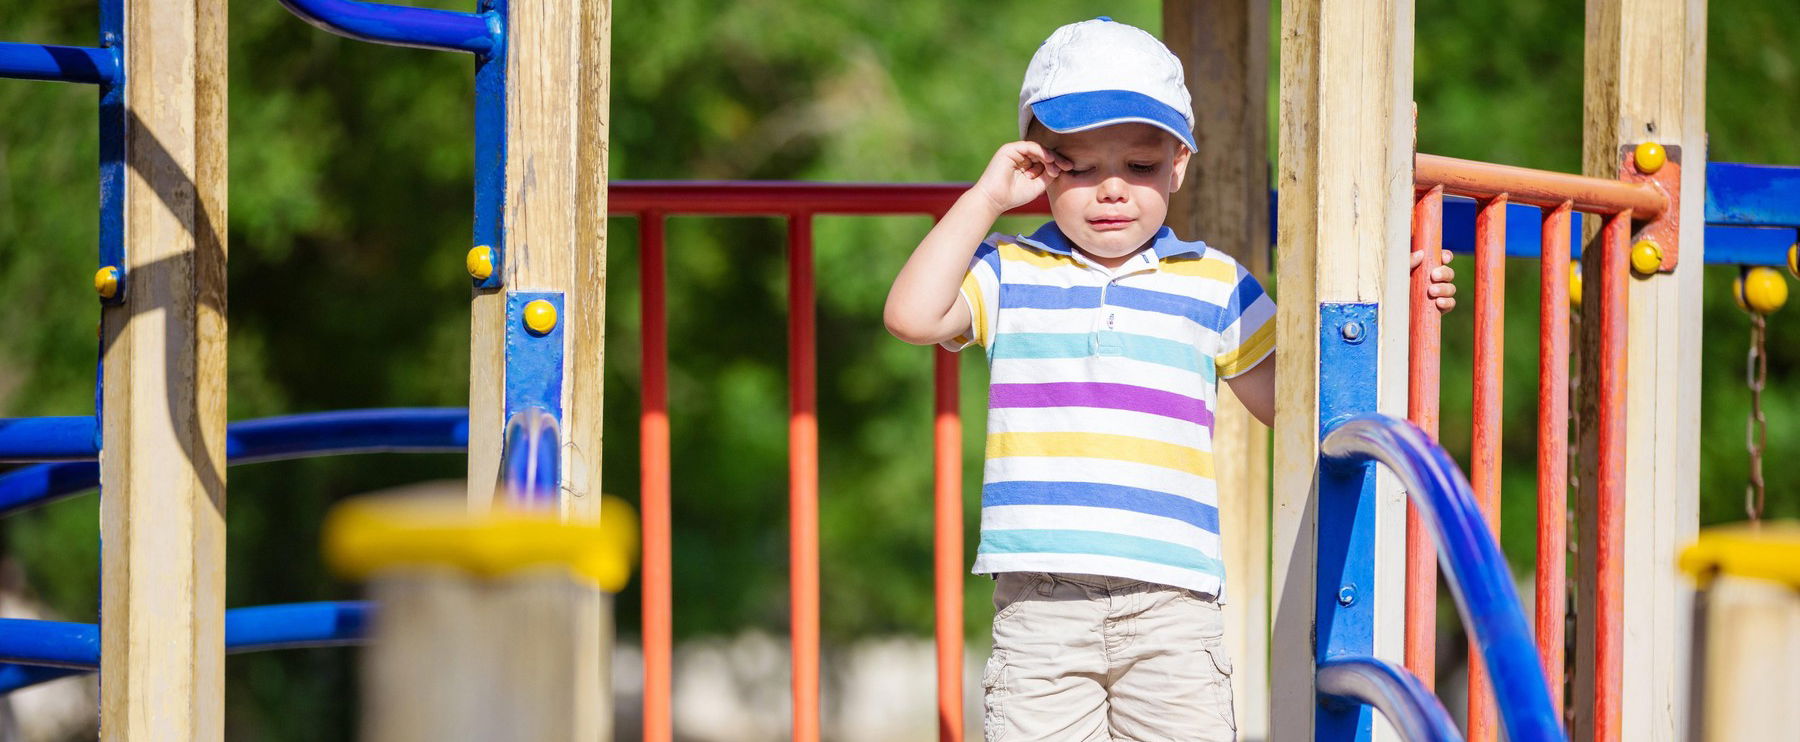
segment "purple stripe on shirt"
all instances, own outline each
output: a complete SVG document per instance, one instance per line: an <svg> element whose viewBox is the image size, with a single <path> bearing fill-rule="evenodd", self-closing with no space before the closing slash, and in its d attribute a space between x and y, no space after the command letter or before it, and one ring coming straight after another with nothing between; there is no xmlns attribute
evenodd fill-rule
<svg viewBox="0 0 1800 742"><path fill-rule="evenodd" d="M1085 407L1143 412L1191 422L1210 428L1213 423L1213 415L1202 400L1165 391L1117 383L1060 382L1031 384L991 384L990 389L990 408Z"/></svg>

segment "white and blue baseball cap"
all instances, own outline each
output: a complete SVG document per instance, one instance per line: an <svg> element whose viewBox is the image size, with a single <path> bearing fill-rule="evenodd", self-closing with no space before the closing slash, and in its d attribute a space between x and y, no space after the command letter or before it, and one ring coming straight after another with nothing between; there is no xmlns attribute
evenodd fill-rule
<svg viewBox="0 0 1800 742"><path fill-rule="evenodd" d="M1068 133L1128 122L1144 123L1166 130L1194 151L1192 104L1180 60L1154 36L1141 29L1103 17L1066 25L1056 29L1034 54L1026 72L1020 95L1019 120L1020 137L1024 136L1033 117L1053 132Z"/></svg>

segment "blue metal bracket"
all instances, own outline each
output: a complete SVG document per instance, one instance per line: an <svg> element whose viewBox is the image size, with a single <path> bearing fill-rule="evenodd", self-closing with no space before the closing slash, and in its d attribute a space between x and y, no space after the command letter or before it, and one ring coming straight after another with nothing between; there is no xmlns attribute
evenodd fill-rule
<svg viewBox="0 0 1800 742"><path fill-rule="evenodd" d="M1317 488L1315 661L1322 664L1334 659L1374 655L1374 567L1375 477L1372 463L1320 461ZM1377 410L1379 346L1378 329L1379 305L1374 303L1322 303L1319 309L1318 433L1321 438L1341 419ZM1315 714L1315 739L1368 741L1372 733L1372 715L1367 706L1320 703Z"/></svg>
<svg viewBox="0 0 1800 742"><path fill-rule="evenodd" d="M117 73L109 80L102 82L99 109L99 222L98 269L115 268L117 272L116 290L111 297L102 297L103 304L118 305L125 301L130 291L130 273L124 239L124 189L126 180L125 143L126 120L125 95L128 80L124 71L123 0L101 0L99 9L102 45L119 61ZM96 405L100 393L96 388Z"/></svg>
<svg viewBox="0 0 1800 742"><path fill-rule="evenodd" d="M474 245L490 247L492 251L492 271L486 278L473 279L475 289L497 289L504 284L507 249L504 218L504 202L507 131L506 101L507 49L504 33L496 32L492 49L478 58L475 80L474 143L474 201L473 234ZM503 19L510 12L508 0L483 0L481 7L486 15Z"/></svg>
<svg viewBox="0 0 1800 742"><path fill-rule="evenodd" d="M560 428L564 417L562 399L565 346L564 295L560 292L535 292L513 291L507 293L505 340L503 417L507 425L505 454L511 458L503 463L502 480L518 498L539 504L546 500L553 504L560 485ZM557 318L547 331L534 330L527 322L527 307L538 301L548 302Z"/></svg>

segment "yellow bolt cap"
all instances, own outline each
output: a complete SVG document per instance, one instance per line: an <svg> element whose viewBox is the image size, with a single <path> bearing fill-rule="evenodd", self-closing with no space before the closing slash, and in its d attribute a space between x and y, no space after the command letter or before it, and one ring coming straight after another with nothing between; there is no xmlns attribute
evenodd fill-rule
<svg viewBox="0 0 1800 742"><path fill-rule="evenodd" d="M469 250L465 259L465 265L470 276L477 280L485 280L493 274L493 251L491 247L485 246L478 246Z"/></svg>
<svg viewBox="0 0 1800 742"><path fill-rule="evenodd" d="M1755 267L1746 271L1734 281L1733 294L1742 309L1764 315L1770 314L1782 308L1788 296L1786 281L1776 269L1765 267Z"/></svg>
<svg viewBox="0 0 1800 742"><path fill-rule="evenodd" d="M1658 271L1662 265L1663 257L1660 247L1653 240L1640 240L1632 247L1630 261L1634 270L1641 274L1649 275Z"/></svg>
<svg viewBox="0 0 1800 742"><path fill-rule="evenodd" d="M523 311L525 325L536 335L546 335L555 328L558 319L556 307L547 300L539 299L528 302Z"/></svg>
<svg viewBox="0 0 1800 742"><path fill-rule="evenodd" d="M1654 174L1662 168L1666 161L1666 152L1662 146L1656 142L1646 141L1637 145L1635 149L1635 160L1637 168L1644 174Z"/></svg>
<svg viewBox="0 0 1800 742"><path fill-rule="evenodd" d="M1800 278L1800 243L1790 246L1787 257L1789 272L1797 278Z"/></svg>
<svg viewBox="0 0 1800 742"><path fill-rule="evenodd" d="M1569 266L1569 297L1572 308L1580 309L1582 298L1582 275L1579 261L1570 261Z"/></svg>
<svg viewBox="0 0 1800 742"><path fill-rule="evenodd" d="M111 299L118 295L120 271L116 266L106 266L99 269L94 276L94 287L98 295L103 299Z"/></svg>

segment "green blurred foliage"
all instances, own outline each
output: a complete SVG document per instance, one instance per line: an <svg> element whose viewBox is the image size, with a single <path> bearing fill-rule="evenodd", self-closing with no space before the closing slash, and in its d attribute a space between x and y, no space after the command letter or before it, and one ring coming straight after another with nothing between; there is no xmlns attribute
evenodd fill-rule
<svg viewBox="0 0 1800 742"><path fill-rule="evenodd" d="M469 294L460 261L471 231L472 61L464 55L372 46L325 34L291 17L272 0L244 0L230 5L230 412L233 419L344 407L465 404ZM724 4L675 1L614 6L611 178L620 179L795 179L916 182L972 179L997 144L1013 137L1018 78L1037 43L1058 24L1104 13L1157 31L1159 6L1149 0L859 3L762 0ZM782 224L770 219L675 218L668 229L677 635L786 627L785 277ZM879 323L885 287L928 222L920 218L821 218L816 220L824 617L827 639L931 631L931 353L890 339ZM0 354L0 415L81 414L92 409L96 315L89 286L97 237L96 94L88 87L0 80L0 292L11 311ZM1571 172L1580 168L1583 11L1579 3L1418 0L1416 92L1421 150ZM355 596L318 565L318 520L330 503L348 494L462 473L459 456L385 456L276 463L233 469L230 478L228 603L233 606ZM1709 127L1717 160L1800 164L1799 6L1784 0L1716 0L1709 29ZM354 717L352 652L302 651L232 658L229 717L234 739L345 738ZM1742 516L1745 318L1727 296L1733 268L1708 269L1701 475L1704 523ZM1522 568L1532 562L1536 266L1519 262L1509 272L1503 536L1509 556ZM609 257L605 488L635 500L639 360L636 224L612 221ZM93 619L98 578L95 498L59 503L0 523L0 548L22 560L38 593L70 618ZM1800 320L1792 308L1771 321L1769 514L1800 516L1800 471L1781 464L1800 444ZM0 15L0 39L81 45L98 36L93 0L28 0ZM1446 319L1444 440L1466 461L1470 311ZM975 537L986 372L975 356L963 359L967 549ZM987 581L967 580L968 636L986 637ZM618 605L622 632L637 631L636 587ZM1460 261L1464 305L1473 297L1467 261Z"/></svg>

